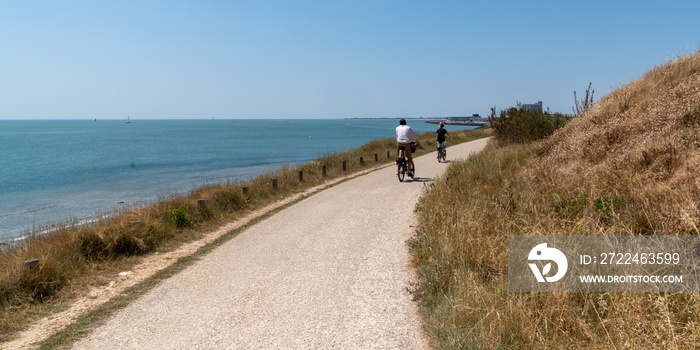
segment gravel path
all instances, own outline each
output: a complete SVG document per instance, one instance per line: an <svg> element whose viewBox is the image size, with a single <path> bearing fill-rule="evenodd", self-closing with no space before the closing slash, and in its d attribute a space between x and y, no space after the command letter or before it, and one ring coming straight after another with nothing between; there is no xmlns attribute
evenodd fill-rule
<svg viewBox="0 0 700 350"><path fill-rule="evenodd" d="M422 334L416 308L405 288L412 275L405 241L412 236L416 220L413 211L425 185L448 166L437 163L435 152L417 159L418 177L412 181L398 183L393 165L346 182L312 196L255 225L216 249L182 272L165 281L133 303L118 312L89 336L74 345L75 349L423 349L428 346ZM483 149L484 139L448 147L448 159L455 159Z"/></svg>

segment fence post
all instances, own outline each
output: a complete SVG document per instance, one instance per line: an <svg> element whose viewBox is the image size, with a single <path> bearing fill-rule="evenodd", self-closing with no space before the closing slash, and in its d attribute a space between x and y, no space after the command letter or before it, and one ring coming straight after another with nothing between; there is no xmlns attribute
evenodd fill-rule
<svg viewBox="0 0 700 350"><path fill-rule="evenodd" d="M278 179L274 178L272 180L272 188L275 190L277 190L278 186L277 188L277 180Z"/></svg>
<svg viewBox="0 0 700 350"><path fill-rule="evenodd" d="M205 200L203 199L198 199L197 202L198 207L203 208L201 207L205 207Z"/></svg>
<svg viewBox="0 0 700 350"><path fill-rule="evenodd" d="M326 164L322 165L322 176L326 176L326 165L324 165Z"/></svg>
<svg viewBox="0 0 700 350"><path fill-rule="evenodd" d="M364 164L363 157L360 157L359 161L360 165L363 165Z"/></svg>
<svg viewBox="0 0 700 350"><path fill-rule="evenodd" d="M25 268L30 269L34 269L38 267L39 261L38 259L28 259L30 260L25 260L24 263Z"/></svg>
<svg viewBox="0 0 700 350"><path fill-rule="evenodd" d="M390 156L390 151L387 151L387 157L389 160Z"/></svg>
<svg viewBox="0 0 700 350"><path fill-rule="evenodd" d="M343 171L346 171L346 161L344 160L343 159L342 166Z"/></svg>
<svg viewBox="0 0 700 350"><path fill-rule="evenodd" d="M304 181L303 180L303 172L304 171L300 170L298 172L298 177L300 182Z"/></svg>
<svg viewBox="0 0 700 350"><path fill-rule="evenodd" d="M242 188L242 192L243 194L247 194L248 192L248 188L247 186L243 186Z"/></svg>
<svg viewBox="0 0 700 350"><path fill-rule="evenodd" d="M375 162L378 162L378 154L374 154Z"/></svg>

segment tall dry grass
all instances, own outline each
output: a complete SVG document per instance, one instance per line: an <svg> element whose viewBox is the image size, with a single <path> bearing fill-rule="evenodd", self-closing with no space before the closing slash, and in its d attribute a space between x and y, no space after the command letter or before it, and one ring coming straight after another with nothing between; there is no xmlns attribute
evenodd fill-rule
<svg viewBox="0 0 700 350"><path fill-rule="evenodd" d="M420 304L435 348L621 348L697 349L700 333L700 305L697 293L507 293L507 235L699 235L700 218L700 54L692 54L654 68L640 79L605 96L594 106L544 141L498 147L491 143L484 152L462 163L454 163L445 175L426 194L420 204L420 225L416 238L410 241L420 278L409 287Z"/></svg>
<svg viewBox="0 0 700 350"><path fill-rule="evenodd" d="M334 179L381 164L395 161L396 144L394 139L382 139L368 143L359 148L326 155L296 167L286 166L278 170L265 173L245 183L236 181L201 186L184 196L160 199L152 205L120 212L93 225L81 226L69 223L61 224L54 234L33 236L20 245L0 251L0 341L8 338L30 320L50 312L53 305L77 296L89 286L108 282L117 271L137 261L138 256L154 251L170 249L183 242L194 239L218 225L240 217L251 210L265 206L273 201ZM457 143L490 136L489 130L452 132L452 140ZM420 134L421 142L426 146L418 149L419 155L433 150L434 133ZM34 269L25 268L23 261L34 258L39 259L39 265ZM272 189L271 180L276 178L278 189ZM303 171L303 181L299 181L298 170ZM322 172L322 165L326 165L326 177ZM342 169L342 161L346 161L346 170ZM364 164L360 164L359 157L364 158ZM378 163L373 157L378 154ZM198 203L203 199L204 205Z"/></svg>

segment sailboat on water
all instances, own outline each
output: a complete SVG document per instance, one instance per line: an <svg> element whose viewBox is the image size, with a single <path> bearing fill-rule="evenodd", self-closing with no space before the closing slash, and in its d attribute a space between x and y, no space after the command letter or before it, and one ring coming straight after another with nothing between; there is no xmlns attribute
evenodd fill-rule
<svg viewBox="0 0 700 350"><path fill-rule="evenodd" d="M124 123L129 124L131 123L131 122L130 118L128 115L126 122Z"/></svg>

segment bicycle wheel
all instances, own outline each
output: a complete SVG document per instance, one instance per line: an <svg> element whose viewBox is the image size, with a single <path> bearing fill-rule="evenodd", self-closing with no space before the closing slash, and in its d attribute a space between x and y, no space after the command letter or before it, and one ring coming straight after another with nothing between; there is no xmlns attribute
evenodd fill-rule
<svg viewBox="0 0 700 350"><path fill-rule="evenodd" d="M405 175L405 165L401 164L400 163L397 167L397 175L400 182L403 182Z"/></svg>
<svg viewBox="0 0 700 350"><path fill-rule="evenodd" d="M441 150L438 149L437 154L437 159L440 164L441 161L441 154L442 154Z"/></svg>
<svg viewBox="0 0 700 350"><path fill-rule="evenodd" d="M443 149L440 153L440 157L443 163L444 162L446 161L446 151L444 150Z"/></svg>

